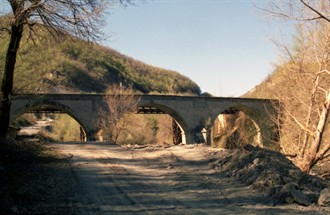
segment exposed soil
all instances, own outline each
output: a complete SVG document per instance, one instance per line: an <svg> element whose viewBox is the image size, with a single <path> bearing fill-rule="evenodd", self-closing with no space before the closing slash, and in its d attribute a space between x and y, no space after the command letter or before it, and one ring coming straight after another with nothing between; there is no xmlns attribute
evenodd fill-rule
<svg viewBox="0 0 330 215"><path fill-rule="evenodd" d="M30 202L18 201L7 204L7 211L11 214L330 214L330 208L317 206L314 199L310 198L312 204L308 206L303 206L296 203L289 204L282 200L289 196L283 196L279 190L288 183L295 183L301 192L314 196L323 188L328 186L327 182L301 173L288 161L279 154L252 147L238 150L222 150L199 145L157 146L129 146L122 147L114 144L104 143L56 143L47 145L57 152L55 157L47 162L35 162L29 170L30 174L25 177L19 189L23 189L22 194L31 196ZM35 182L28 183L30 176Z"/></svg>

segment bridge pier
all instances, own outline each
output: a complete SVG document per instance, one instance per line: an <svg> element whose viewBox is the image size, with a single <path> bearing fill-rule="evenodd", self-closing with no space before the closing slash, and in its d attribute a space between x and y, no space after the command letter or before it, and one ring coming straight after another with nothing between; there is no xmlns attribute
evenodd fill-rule
<svg viewBox="0 0 330 215"><path fill-rule="evenodd" d="M191 144L195 143L194 138L195 140L194 136L194 133L192 132L185 132L185 142L183 143L187 144Z"/></svg>
<svg viewBox="0 0 330 215"><path fill-rule="evenodd" d="M210 130L203 129L202 131L192 130L194 131L189 131L184 134L185 138L186 141L182 143L190 144L199 143L204 143L208 145L211 145L211 134Z"/></svg>
<svg viewBox="0 0 330 215"><path fill-rule="evenodd" d="M89 141L100 141L96 138L97 134L95 131L86 131L86 140Z"/></svg>

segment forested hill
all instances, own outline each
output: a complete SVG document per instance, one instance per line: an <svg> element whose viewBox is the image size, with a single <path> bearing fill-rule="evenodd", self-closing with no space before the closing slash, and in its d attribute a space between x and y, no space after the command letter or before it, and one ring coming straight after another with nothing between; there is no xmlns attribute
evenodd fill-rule
<svg viewBox="0 0 330 215"><path fill-rule="evenodd" d="M253 98L261 98L274 99L278 99L278 95L281 91L282 94L285 90L288 84L290 75L287 70L282 69L279 67L265 78L265 80L260 83L244 94L242 97Z"/></svg>
<svg viewBox="0 0 330 215"><path fill-rule="evenodd" d="M60 41L55 41L51 36L46 36L42 39L38 39L33 42L27 40L26 37L22 40L17 62L15 74L15 92L34 93L99 93L104 92L110 85L122 83L125 86L132 86L137 92L147 94L170 94L201 95L200 87L190 79L176 72L148 65L142 62L126 56L110 48L95 44L88 43L77 39L67 38ZM8 36L3 34L0 37L0 75L2 76L4 65L5 54L8 42Z"/></svg>

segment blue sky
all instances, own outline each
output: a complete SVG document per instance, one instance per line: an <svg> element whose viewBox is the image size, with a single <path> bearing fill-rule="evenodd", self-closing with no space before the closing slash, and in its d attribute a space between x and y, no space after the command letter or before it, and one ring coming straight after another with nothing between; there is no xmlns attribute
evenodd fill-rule
<svg viewBox="0 0 330 215"><path fill-rule="evenodd" d="M208 92L216 96L239 96L246 92L265 79L268 74L274 69L273 64L277 62L277 54L275 46L269 40L276 32L277 27L276 23L267 22L260 16L256 15L256 10L250 0L156 0L152 1L137 1L134 6L115 6L111 9L111 13L106 20L105 34L112 35L105 41L105 45L109 46L124 54L151 65L177 71L195 81L201 88L203 92Z"/></svg>

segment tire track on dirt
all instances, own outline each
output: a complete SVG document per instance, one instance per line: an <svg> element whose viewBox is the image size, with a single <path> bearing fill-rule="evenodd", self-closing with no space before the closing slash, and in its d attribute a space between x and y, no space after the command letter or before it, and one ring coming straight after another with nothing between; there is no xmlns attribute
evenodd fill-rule
<svg viewBox="0 0 330 215"><path fill-rule="evenodd" d="M70 161L75 174L86 193L85 197L81 199L85 206L80 207L83 214L174 214L187 214L183 212L188 210L192 213L201 214L206 214L201 211L194 209L184 204L173 196L168 195L168 193L174 193L173 189L168 189L164 186L158 187L160 184L164 184L162 176L133 174L116 162L109 152L110 149L98 149L101 146L89 145L75 147L71 153L75 153ZM134 161L139 165L143 166L145 164ZM113 149L118 146L107 146Z"/></svg>
<svg viewBox="0 0 330 215"><path fill-rule="evenodd" d="M174 146L169 148L155 147L151 146L144 149L125 148L115 144L95 143L59 143L53 144L55 148L67 154L72 154L70 161L73 173L74 173L83 191L83 195L76 196L77 204L81 214L158 214L325 214L321 211L315 212L312 208L307 210L296 206L274 206L267 204L264 197L259 193L255 192L245 185L237 183L233 178L227 177L215 169L211 162L210 149L199 146Z"/></svg>

